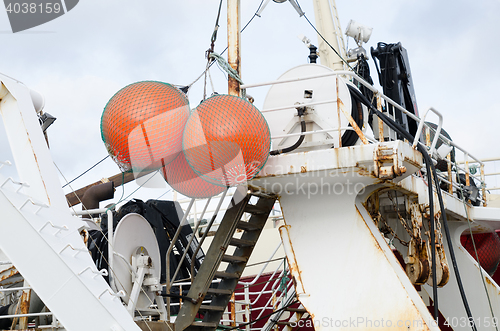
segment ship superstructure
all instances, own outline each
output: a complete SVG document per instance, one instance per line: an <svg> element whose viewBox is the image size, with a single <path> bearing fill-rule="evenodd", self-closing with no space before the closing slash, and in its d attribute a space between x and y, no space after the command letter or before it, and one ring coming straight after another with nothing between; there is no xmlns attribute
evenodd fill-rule
<svg viewBox="0 0 500 331"><path fill-rule="evenodd" d="M113 197L114 186L151 173L146 166L74 192L65 198L44 136L43 97L11 77L0 75L1 112L21 182L0 174L0 204L4 211L0 241L1 294L0 325L5 329L130 330L303 329L328 330L346 329L453 330L497 330L500 316L500 290L495 273L500 261L500 208L490 207L483 162L453 142L443 129L445 118L434 108L418 110L407 51L401 44L379 43L368 55L363 46L372 30L352 21L348 28L358 47L346 53L334 1L314 0L320 40L318 47L305 40L310 50L310 63L293 67L273 82L241 84L239 49L239 0L229 0L228 96L213 96L210 101L251 104L251 89L269 86L263 107L250 126L265 118L272 143L266 162L251 162L221 134L213 145L193 143L190 148L176 151L192 171L176 182L166 167L166 157L156 158L151 131L159 129L154 117L131 128L131 135L138 136L147 157L164 167L163 176L174 186L210 176L209 187L223 183L222 193L208 199L130 201L118 209L112 205L101 209L99 203ZM203 172L194 163L209 154L213 166L218 145L235 153L224 166ZM382 92L375 88L367 66L368 56L375 58ZM186 123L195 116L205 130L204 114L200 105ZM115 161L124 155L114 152L110 137L106 144ZM253 141L266 144L264 127ZM68 206L83 203L83 212L71 212ZM253 172L248 181L239 179L241 167L244 175ZM290 1L299 14L304 15L296 1ZM183 88L171 87L184 99ZM11 233L23 233L23 241ZM125 153L137 152L128 145ZM200 139L215 139L207 134ZM438 123L428 122L431 115ZM0 167L10 167L6 160ZM212 59L224 62L215 54Z"/></svg>

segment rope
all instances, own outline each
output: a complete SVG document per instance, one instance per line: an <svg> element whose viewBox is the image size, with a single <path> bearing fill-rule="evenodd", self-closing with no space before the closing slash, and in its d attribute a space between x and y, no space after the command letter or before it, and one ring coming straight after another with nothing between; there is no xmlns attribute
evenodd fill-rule
<svg viewBox="0 0 500 331"><path fill-rule="evenodd" d="M286 264L287 262L285 257L284 260L284 272L282 277L280 281L280 285L278 289L280 292L284 293L284 298L286 301L287 297L287 286L290 279L287 277L288 273L287 272Z"/></svg>
<svg viewBox="0 0 500 331"><path fill-rule="evenodd" d="M230 76L241 84L243 84L243 82L239 75L237 71L231 67L227 61L220 55L214 52L209 53L209 58L217 61L218 65ZM246 95L246 89L241 89L241 94L244 99Z"/></svg>
<svg viewBox="0 0 500 331"><path fill-rule="evenodd" d="M213 52L208 56L212 59L215 59L221 67L224 70L234 79L238 81L240 84L244 84L240 77L237 71L231 67L227 61L220 55L214 52Z"/></svg>
<svg viewBox="0 0 500 331"><path fill-rule="evenodd" d="M189 88L194 84L202 77L206 74L207 70L216 62L213 61L209 61L208 68L207 68L192 82L188 85L186 86ZM262 5L265 0L262 0L259 5L253 16L251 18L240 31L241 34L245 29L246 29L256 16L258 16L257 14ZM219 54L221 55L223 54L227 51L228 47L227 47ZM216 24L217 25L218 23L218 19ZM216 34L215 32L215 36L216 38Z"/></svg>

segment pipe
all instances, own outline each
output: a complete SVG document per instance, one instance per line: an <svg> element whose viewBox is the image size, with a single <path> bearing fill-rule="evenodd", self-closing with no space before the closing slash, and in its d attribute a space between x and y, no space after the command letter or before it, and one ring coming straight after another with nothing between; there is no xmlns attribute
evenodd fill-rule
<svg viewBox="0 0 500 331"><path fill-rule="evenodd" d="M107 215L108 238L108 268L110 272L108 274L109 283L111 288L116 291L117 289L115 285L114 278L114 257L115 253L113 248L114 240L114 225L113 212L109 209L106 211Z"/></svg>
<svg viewBox="0 0 500 331"><path fill-rule="evenodd" d="M97 209L99 208L99 202L110 199L114 198L114 190L115 192L114 182L111 181L109 182L93 186L88 189L83 196L81 200L82 202L82 210Z"/></svg>
<svg viewBox="0 0 500 331"><path fill-rule="evenodd" d="M298 148L303 142L305 138L305 135L303 134L306 130L306 124L303 118L302 118L300 124L301 122L301 134L299 138L295 144L287 148L274 150L270 152L270 155L277 155L287 153L292 151Z"/></svg>
<svg viewBox="0 0 500 331"><path fill-rule="evenodd" d="M306 125L304 117L303 117L305 113L306 109L305 107L298 107L297 109L299 120L300 118L301 130L301 134L298 140L293 145L283 149L279 149L271 151L270 150L270 155L277 155L281 154L288 153L298 148L303 142L305 138L304 132L306 131Z"/></svg>

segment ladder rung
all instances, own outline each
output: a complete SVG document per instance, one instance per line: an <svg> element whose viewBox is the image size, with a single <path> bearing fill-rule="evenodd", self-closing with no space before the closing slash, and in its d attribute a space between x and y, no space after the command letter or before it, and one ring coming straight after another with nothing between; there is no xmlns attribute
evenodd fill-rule
<svg viewBox="0 0 500 331"><path fill-rule="evenodd" d="M248 204L248 205L245 206L244 211L244 212L249 213L255 215L261 215L266 213L268 212L257 207L258 206Z"/></svg>
<svg viewBox="0 0 500 331"><path fill-rule="evenodd" d="M255 242L247 240L236 238L231 238L230 243L230 245L240 247L250 246L254 246L255 244Z"/></svg>
<svg viewBox="0 0 500 331"><path fill-rule="evenodd" d="M289 307L287 308L286 309L286 310L291 312L298 313L302 313L302 314L307 312L307 310L303 308L295 308Z"/></svg>
<svg viewBox="0 0 500 331"><path fill-rule="evenodd" d="M240 278L240 275L236 273L229 273L220 271L216 271L218 272L215 272L215 277L219 278L236 279Z"/></svg>
<svg viewBox="0 0 500 331"><path fill-rule="evenodd" d="M231 295L232 293L232 291L228 289L208 288L207 294L218 295Z"/></svg>
<svg viewBox="0 0 500 331"><path fill-rule="evenodd" d="M222 261L230 263L241 263L246 262L248 261L248 257L235 256L231 255L224 255L222 259Z"/></svg>
<svg viewBox="0 0 500 331"><path fill-rule="evenodd" d="M218 323L212 322L208 322L196 321L192 323L192 326L197 327L217 328L218 327Z"/></svg>
<svg viewBox="0 0 500 331"><path fill-rule="evenodd" d="M237 228L240 229L247 231L249 231L258 230L262 228L251 223L244 221L239 221L237 224Z"/></svg>
<svg viewBox="0 0 500 331"><path fill-rule="evenodd" d="M222 311L222 312L226 310L226 307L224 306L219 306L205 305L201 305L199 309L199 310L208 311Z"/></svg>
<svg viewBox="0 0 500 331"><path fill-rule="evenodd" d="M276 196L272 194L269 194L262 192L258 189L254 190L252 190L249 194L253 196L256 196L262 198L272 199L276 199Z"/></svg>

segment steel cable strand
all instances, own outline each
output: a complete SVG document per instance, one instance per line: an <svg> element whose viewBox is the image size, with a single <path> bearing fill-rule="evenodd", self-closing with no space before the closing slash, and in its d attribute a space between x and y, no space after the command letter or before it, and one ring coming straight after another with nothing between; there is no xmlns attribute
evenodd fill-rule
<svg viewBox="0 0 500 331"><path fill-rule="evenodd" d="M477 249L474 237L472 231L471 222L470 220L465 198L464 191L463 193L462 185L460 185L459 188L462 194L462 201L467 219L467 221L471 238L475 255L476 260L479 267L478 271L479 271L485 292L487 297L490 310L492 317L493 320L497 319L496 318L493 309L489 293L486 286L485 277L483 277L482 269L483 270L484 270L481 264L477 250ZM498 331L498 325L495 324L495 329Z"/></svg>
<svg viewBox="0 0 500 331"><path fill-rule="evenodd" d="M205 74L207 70L211 68L211 67L215 62L216 61L211 61L206 69L192 82L188 85L187 86L188 89L200 79ZM245 29L246 29L256 16L258 16L257 14L262 5L264 1L265 0L262 0L259 5L259 6L254 14L250 19L240 31L241 34ZM219 54L221 55L225 53L227 51L228 47L227 47Z"/></svg>

